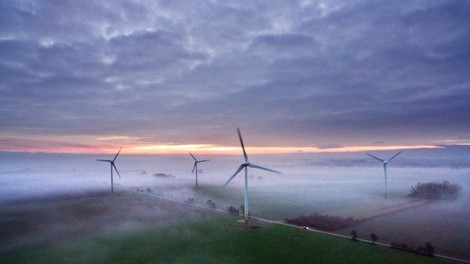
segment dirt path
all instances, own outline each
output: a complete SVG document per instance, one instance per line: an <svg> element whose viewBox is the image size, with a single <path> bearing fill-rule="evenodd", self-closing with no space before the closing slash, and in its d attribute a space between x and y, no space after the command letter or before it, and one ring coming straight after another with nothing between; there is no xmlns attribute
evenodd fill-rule
<svg viewBox="0 0 470 264"><path fill-rule="evenodd" d="M336 216L344 218L352 217L356 220L363 221L383 216L416 207L431 203L432 201L421 199L406 199L392 200L386 200L370 205L360 207L352 208L345 210L333 212L325 213L325 215Z"/></svg>

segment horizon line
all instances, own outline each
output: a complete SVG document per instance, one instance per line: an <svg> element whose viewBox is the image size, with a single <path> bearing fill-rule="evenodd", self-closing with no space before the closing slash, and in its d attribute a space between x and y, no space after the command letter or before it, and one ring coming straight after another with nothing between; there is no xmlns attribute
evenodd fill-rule
<svg viewBox="0 0 470 264"><path fill-rule="evenodd" d="M442 145L390 145L388 146L346 146L330 148L308 147L246 147L247 152L254 155L261 154L285 154L330 153L348 153L374 151L409 150L412 149L435 149L446 148ZM129 155L164 155L187 154L190 152L207 155L236 155L241 153L240 146L224 146L208 144L183 144L181 145L158 145L136 146L130 146L122 145L123 149L122 154ZM40 148L26 148L21 150L5 149L0 149L0 152L17 153L34 153L57 154L113 154L122 146L115 146L80 148L58 148L54 149Z"/></svg>

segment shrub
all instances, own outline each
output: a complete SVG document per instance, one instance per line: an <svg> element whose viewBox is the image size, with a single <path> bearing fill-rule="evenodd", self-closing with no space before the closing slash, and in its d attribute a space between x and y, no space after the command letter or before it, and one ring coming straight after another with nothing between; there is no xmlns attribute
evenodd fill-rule
<svg viewBox="0 0 470 264"><path fill-rule="evenodd" d="M232 215L234 215L238 216L240 214L240 210L232 206L228 206L230 207L227 207L227 211Z"/></svg>
<svg viewBox="0 0 470 264"><path fill-rule="evenodd" d="M431 243L430 242L426 242L424 247L419 247L416 249L417 253L418 253L430 256L434 256L435 250Z"/></svg>
<svg viewBox="0 0 470 264"><path fill-rule="evenodd" d="M433 257L435 253L435 249L434 248L430 242L426 242L424 247L417 247L415 250L413 247L409 247L406 243L396 243L392 242L391 244L391 248L403 251L410 252L417 254Z"/></svg>
<svg viewBox="0 0 470 264"><path fill-rule="evenodd" d="M208 206L215 209L216 207L215 201L214 203L212 200L207 200L207 202L206 202Z"/></svg>

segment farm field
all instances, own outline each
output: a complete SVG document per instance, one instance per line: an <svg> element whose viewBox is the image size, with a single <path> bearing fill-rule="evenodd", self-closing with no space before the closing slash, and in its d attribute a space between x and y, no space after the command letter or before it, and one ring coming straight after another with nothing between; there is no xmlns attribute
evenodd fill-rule
<svg viewBox="0 0 470 264"><path fill-rule="evenodd" d="M274 224L262 225L259 229L241 230L237 218L205 209L168 201L136 193L125 193L117 195L74 198L57 202L51 201L21 205L14 215L10 208L10 216L19 219L23 216L46 213L48 217L36 222L44 233L56 234L41 242L42 234L37 234L36 244L24 244L1 254L0 263L229 263L410 263L444 263L440 260L348 240ZM133 208L133 213L147 211L146 216L123 217L123 210ZM22 235L10 233L10 239L26 239ZM107 208L105 216L100 209ZM27 234L27 238L32 239L31 234ZM89 229L97 232L87 233ZM3 208L2 215L7 213Z"/></svg>

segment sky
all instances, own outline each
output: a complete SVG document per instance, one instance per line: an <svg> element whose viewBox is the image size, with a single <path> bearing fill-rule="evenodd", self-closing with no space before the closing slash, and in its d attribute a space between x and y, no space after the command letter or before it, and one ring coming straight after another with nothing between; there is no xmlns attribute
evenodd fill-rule
<svg viewBox="0 0 470 264"><path fill-rule="evenodd" d="M427 147L470 143L470 1L364 1L360 0L330 1L129 1L20 0L0 2L0 151L21 151L97 153L114 151L121 145L133 153L184 152L190 150L222 152L240 151L236 128L240 128L247 145L260 152L281 150L285 152Z"/></svg>

